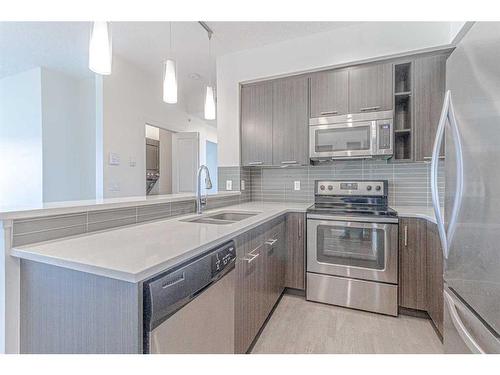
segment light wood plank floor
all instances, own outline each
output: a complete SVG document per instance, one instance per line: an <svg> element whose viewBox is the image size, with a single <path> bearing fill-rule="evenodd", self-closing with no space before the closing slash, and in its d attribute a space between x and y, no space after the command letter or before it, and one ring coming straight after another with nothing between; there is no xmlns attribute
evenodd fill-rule
<svg viewBox="0 0 500 375"><path fill-rule="evenodd" d="M407 316L392 317L306 301L304 297L286 294L281 300L251 352L256 354L275 353L391 353L443 353L443 348L441 343L428 320Z"/></svg>

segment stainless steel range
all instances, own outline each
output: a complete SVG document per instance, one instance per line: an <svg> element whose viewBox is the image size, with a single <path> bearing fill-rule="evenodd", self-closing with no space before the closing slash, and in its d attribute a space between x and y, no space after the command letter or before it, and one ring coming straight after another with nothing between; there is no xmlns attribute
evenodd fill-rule
<svg viewBox="0 0 500 375"><path fill-rule="evenodd" d="M306 295L308 300L332 304L397 316L398 307L397 298L398 292L398 219L396 211L388 207L387 200L388 187L387 180L321 180L315 182L315 204L307 210L307 284Z"/></svg>

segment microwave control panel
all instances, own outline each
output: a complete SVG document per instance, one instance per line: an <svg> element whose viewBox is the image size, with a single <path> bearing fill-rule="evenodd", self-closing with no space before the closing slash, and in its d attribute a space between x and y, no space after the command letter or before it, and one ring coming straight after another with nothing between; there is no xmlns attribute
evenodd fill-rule
<svg viewBox="0 0 500 375"><path fill-rule="evenodd" d="M390 149L391 147L391 137L392 139L391 124L389 123L380 123L382 124L378 124L378 138L379 140L378 149L383 150Z"/></svg>

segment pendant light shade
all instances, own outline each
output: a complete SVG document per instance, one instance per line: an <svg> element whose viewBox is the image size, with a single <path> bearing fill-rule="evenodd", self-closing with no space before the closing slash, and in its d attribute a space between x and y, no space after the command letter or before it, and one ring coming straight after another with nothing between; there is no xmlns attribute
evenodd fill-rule
<svg viewBox="0 0 500 375"><path fill-rule="evenodd" d="M177 103L177 84L176 69L176 65L174 60L169 59L165 61L164 66L163 91L163 101L170 104L174 104Z"/></svg>
<svg viewBox="0 0 500 375"><path fill-rule="evenodd" d="M107 75L111 74L112 57L111 36L110 38L109 26L107 22L94 22L93 24L91 37L89 45L89 69L96 73L103 75Z"/></svg>
<svg viewBox="0 0 500 375"><path fill-rule="evenodd" d="M207 86L206 90L206 94L204 110L204 115L205 119L210 120L215 120L216 116L216 109L214 92L213 87L209 86Z"/></svg>

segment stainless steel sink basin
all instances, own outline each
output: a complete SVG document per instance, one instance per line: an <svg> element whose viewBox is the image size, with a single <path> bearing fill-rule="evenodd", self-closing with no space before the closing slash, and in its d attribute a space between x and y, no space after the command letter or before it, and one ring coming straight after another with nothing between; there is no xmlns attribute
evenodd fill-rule
<svg viewBox="0 0 500 375"><path fill-rule="evenodd" d="M206 217L198 217L200 218L189 219L185 219L180 221L186 222L199 223L206 224L210 224L225 225L234 223L234 221L229 221L213 219Z"/></svg>
<svg viewBox="0 0 500 375"><path fill-rule="evenodd" d="M240 221L253 216L257 215L257 213L245 212L223 212L215 214L206 216L211 219L230 221Z"/></svg>
<svg viewBox="0 0 500 375"><path fill-rule="evenodd" d="M226 211L215 213L182 220L180 221L187 222L207 224L225 225L234 223L248 218L259 214L259 212L248 212Z"/></svg>

